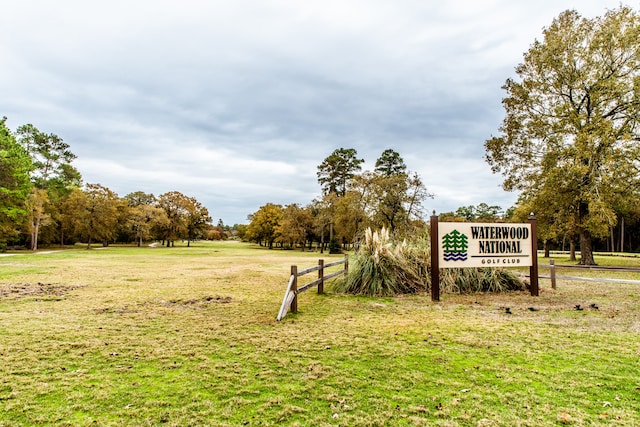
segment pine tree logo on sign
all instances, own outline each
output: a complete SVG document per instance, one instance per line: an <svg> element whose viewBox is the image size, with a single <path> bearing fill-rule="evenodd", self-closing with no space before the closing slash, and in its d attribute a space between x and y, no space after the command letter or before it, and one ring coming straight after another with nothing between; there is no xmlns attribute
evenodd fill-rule
<svg viewBox="0 0 640 427"><path fill-rule="evenodd" d="M468 237L464 234L454 229L453 231L443 236L442 242L443 248L444 261L466 261L468 254Z"/></svg>

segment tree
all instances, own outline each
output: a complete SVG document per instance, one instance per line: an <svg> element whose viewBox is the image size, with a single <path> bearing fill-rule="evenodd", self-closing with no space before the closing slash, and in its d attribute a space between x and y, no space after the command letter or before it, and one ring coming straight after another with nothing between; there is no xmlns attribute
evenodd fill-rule
<svg viewBox="0 0 640 427"><path fill-rule="evenodd" d="M349 190L347 194L351 199L350 205L354 211L350 214L345 211L343 203L339 216L344 217L352 216L356 229L356 234L368 227L380 228L384 227L395 233L406 234L412 231L414 225L421 226L423 211L422 203L426 198L433 197L426 189L417 173L401 173L388 175L380 172L365 172L353 178L350 183ZM357 196L351 194L353 191Z"/></svg>
<svg viewBox="0 0 640 427"><path fill-rule="evenodd" d="M639 183L640 139L638 132L640 111L640 17L628 7L620 7L592 20L581 17L576 11L564 11L544 32L544 41L535 41L516 70L519 81L508 79L503 87L507 94L503 101L506 114L500 129L502 135L485 141L486 159L495 172L501 172L505 177L504 186L505 190L520 190L525 198L530 201L541 198L554 200L560 218L570 218L580 239L581 264L594 264L591 238L605 236L617 219L612 207L621 204L631 192L637 191Z"/></svg>
<svg viewBox="0 0 640 427"><path fill-rule="evenodd" d="M0 120L0 249L4 248L8 241L18 235L21 226L27 213L25 204L31 190L30 173L32 169L32 162L26 150L18 144L14 136L6 126L6 116Z"/></svg>
<svg viewBox="0 0 640 427"><path fill-rule="evenodd" d="M172 191L163 194L159 197L158 204L164 211L168 220L162 230L163 238L166 242L167 247L171 246L175 240L182 238L186 238L188 231L187 227L188 205L191 203L188 197L177 191Z"/></svg>
<svg viewBox="0 0 640 427"><path fill-rule="evenodd" d="M203 237L208 229L212 226L212 220L206 207L205 207L193 197L187 197L184 201L186 230L187 238L187 246L189 247L191 241L199 237Z"/></svg>
<svg viewBox="0 0 640 427"><path fill-rule="evenodd" d="M237 232L237 237L243 241L244 241L248 226L247 224L234 224L234 228Z"/></svg>
<svg viewBox="0 0 640 427"><path fill-rule="evenodd" d="M60 245L65 245L65 239L76 237L82 234L83 226L83 218L86 207L86 194L81 188L73 187L67 195L61 200L60 207L59 225L60 239Z"/></svg>
<svg viewBox="0 0 640 427"><path fill-rule="evenodd" d="M152 194L148 194L140 191L125 195L124 199L128 206L129 210L127 217L126 224L128 229L135 238L138 247L142 246L142 242L151 238L154 227L163 224L167 224L165 211L159 207L156 197Z"/></svg>
<svg viewBox="0 0 640 427"><path fill-rule="evenodd" d="M372 220L370 216L372 212L372 205L374 201L370 192L371 186L371 181L365 178L371 174L365 173L353 178L346 194L335 202L333 220L335 234L341 240L343 244L354 243L359 239L366 228L372 225Z"/></svg>
<svg viewBox="0 0 640 427"><path fill-rule="evenodd" d="M404 205L404 199L406 195L407 185L407 181L406 166L401 156L395 151L391 149L386 149L376 161L374 173L371 177L374 195L377 202L376 218L374 220L382 226L386 227L393 232L397 229L398 225L406 222L406 211Z"/></svg>
<svg viewBox="0 0 640 427"><path fill-rule="evenodd" d="M317 174L319 183L322 187L324 194L334 193L343 197L347 189L347 183L357 172L361 170L361 164L365 161L362 159L358 159L356 150L352 148L348 149L341 148L336 150L319 165Z"/></svg>
<svg viewBox="0 0 640 427"><path fill-rule="evenodd" d="M145 193L142 191L138 191L127 194L124 198L128 206L133 207L144 205L148 205L153 206L157 204L158 200L153 194L149 193Z"/></svg>
<svg viewBox="0 0 640 427"><path fill-rule="evenodd" d="M537 238L543 242L544 257L547 258L550 256L550 252L549 242L556 239L562 231L560 230L562 222L556 222L555 216L557 212L552 204L539 198L532 200L528 200L521 197L516 206L510 212L510 221L522 223L527 222L532 212L535 212L537 224Z"/></svg>
<svg viewBox="0 0 640 427"><path fill-rule="evenodd" d="M276 228L277 240L283 244L288 244L291 248L299 244L304 251L306 240L312 233L313 223L313 219L309 210L301 207L294 203L285 207L282 212L282 219Z"/></svg>
<svg viewBox="0 0 640 427"><path fill-rule="evenodd" d="M499 205L488 205L487 203L481 202L476 207L476 216L477 220L485 222L494 222L499 220L502 209Z"/></svg>
<svg viewBox="0 0 640 427"><path fill-rule="evenodd" d="M52 223L50 211L50 201L49 196L46 190L38 187L33 187L26 202L27 212L27 219L26 228L32 243L31 249L33 250L37 249L38 235L39 237L41 227L46 227Z"/></svg>
<svg viewBox="0 0 640 427"><path fill-rule="evenodd" d="M87 240L87 249L90 249L93 241L98 240L102 242L105 247L114 237L119 217L118 212L122 209L123 203L116 193L115 193L108 188L99 184L86 184L84 192L84 199L80 201L80 205L84 207L79 214L80 218L79 227L80 234Z"/></svg>
<svg viewBox="0 0 640 427"><path fill-rule="evenodd" d="M458 207L454 216L462 218L467 221L473 221L494 222L499 219L499 215L502 210L500 206L494 205L491 206L483 202L475 206L471 205Z"/></svg>
<svg viewBox="0 0 640 427"><path fill-rule="evenodd" d="M405 203L407 195L407 175L403 173L391 175L374 174L371 176L372 182L372 191L375 202L373 221L380 227L384 227L392 232L396 232L398 228L406 224L408 219L406 214Z"/></svg>
<svg viewBox="0 0 640 427"><path fill-rule="evenodd" d="M333 238L334 224L333 220L336 210L336 206L339 199L336 193L327 193L320 199L314 199L308 207L311 213L313 220L314 234L319 237L320 247L321 254L323 253L325 248L325 244Z"/></svg>
<svg viewBox="0 0 640 427"><path fill-rule="evenodd" d="M406 203L407 217L409 221L418 220L419 223L422 223L424 215L424 209L422 202L428 198L433 199L435 195L429 192L418 174L414 172L413 174L408 174L407 177ZM420 224L421 228L424 224Z"/></svg>
<svg viewBox="0 0 640 427"><path fill-rule="evenodd" d="M392 149L386 149L376 161L374 170L378 173L387 176L405 174L407 169L407 167L402 158L397 152Z"/></svg>
<svg viewBox="0 0 640 427"><path fill-rule="evenodd" d="M55 134L45 134L31 124L26 124L18 128L16 133L20 143L31 157L34 168L31 174L31 179L35 187L45 192L34 192L32 199L33 204L32 208L29 228L30 232L31 249L35 251L38 247L38 238L43 220L47 221L49 217L45 209L45 204L51 197L50 192L63 189L70 184L80 185L80 174L70 163L77 157L69 150L70 146Z"/></svg>
<svg viewBox="0 0 640 427"><path fill-rule="evenodd" d="M456 212L450 211L448 212L444 212L439 214L437 219L441 222L467 222L466 218L459 216Z"/></svg>
<svg viewBox="0 0 640 427"><path fill-rule="evenodd" d="M271 250L278 237L278 229L283 217L283 206L276 204L268 203L260 207L258 211L248 216L250 223L247 228L245 235L245 239L262 244L266 244Z"/></svg>

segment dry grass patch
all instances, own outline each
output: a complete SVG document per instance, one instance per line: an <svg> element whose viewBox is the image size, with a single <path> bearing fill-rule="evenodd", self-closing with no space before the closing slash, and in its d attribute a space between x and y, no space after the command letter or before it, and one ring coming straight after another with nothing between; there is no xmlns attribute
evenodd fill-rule
<svg viewBox="0 0 640 427"><path fill-rule="evenodd" d="M44 296L52 296L61 297L76 289L82 287L82 285L76 285L68 286L56 284L36 282L38 283L22 283L18 284L14 283L10 283L0 284L0 298L18 298Z"/></svg>

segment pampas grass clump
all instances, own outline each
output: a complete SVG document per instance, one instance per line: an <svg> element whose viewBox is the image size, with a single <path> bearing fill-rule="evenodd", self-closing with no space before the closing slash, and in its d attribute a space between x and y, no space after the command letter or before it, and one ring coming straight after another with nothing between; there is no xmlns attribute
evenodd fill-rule
<svg viewBox="0 0 640 427"><path fill-rule="evenodd" d="M498 268L490 268L485 268L444 269L441 273L441 285L443 292L450 293L501 292L520 291L525 289L525 285L516 274L509 270Z"/></svg>
<svg viewBox="0 0 640 427"><path fill-rule="evenodd" d="M375 296L387 296L424 291L426 287L424 274L422 272L419 264L415 262L414 249L410 248L406 241L394 243L389 234L388 230L384 228L379 231L373 231L369 228L365 232L365 237L358 251L349 263L349 273L345 279L337 281L333 288L336 292Z"/></svg>

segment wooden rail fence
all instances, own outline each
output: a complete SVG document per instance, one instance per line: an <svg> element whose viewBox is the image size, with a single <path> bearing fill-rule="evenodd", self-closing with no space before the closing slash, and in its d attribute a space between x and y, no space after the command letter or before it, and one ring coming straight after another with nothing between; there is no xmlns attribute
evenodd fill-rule
<svg viewBox="0 0 640 427"><path fill-rule="evenodd" d="M312 267L299 271L296 265L291 265L291 273L281 307L277 317L278 322L285 317L288 311L296 313L298 308L297 299L297 295L310 289L316 285L318 288L318 294L324 294L324 282L340 275L348 273L348 257L346 256L341 260L325 264L323 259L320 259L317 266ZM556 289L557 283L557 279L572 280L578 280L600 282L614 282L621 283L640 284L640 280L617 279L611 278L593 278L570 276L559 276L555 273L557 268L566 269L584 269L623 272L635 272L640 273L640 268L625 267L590 266L568 265L556 265L552 258L548 265L540 265L540 267L549 267L550 275L540 275L539 278L547 278L551 280L552 289ZM319 273L316 279L301 286L298 285L298 278L316 271ZM343 264L343 269L325 275L325 269Z"/></svg>
<svg viewBox="0 0 640 427"><path fill-rule="evenodd" d="M342 274L347 274L348 270L348 257L346 256L341 260L325 264L323 259L318 260L318 265L298 272L297 265L291 265L291 274L279 313L276 320L281 321L289 310L295 314L298 308L297 299L297 295L315 286L318 286L318 294L324 294L324 282ZM302 286L298 287L298 278L307 274L315 272L318 271L317 279L310 282ZM325 275L325 269L336 266L343 264L344 268L338 271Z"/></svg>
<svg viewBox="0 0 640 427"><path fill-rule="evenodd" d="M567 265L556 265L554 260L550 258L548 267L550 272L549 276L541 275L538 277L545 278L549 278L553 289L556 289L557 283L557 279L572 280L578 280L598 282L605 282L635 284L640 284L640 280L605 278L591 278L572 276L557 276L556 271L557 268L566 269L584 269L605 271L628 272L640 273L640 268L628 267L595 266Z"/></svg>

